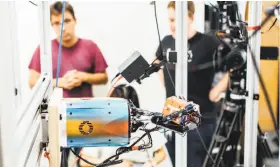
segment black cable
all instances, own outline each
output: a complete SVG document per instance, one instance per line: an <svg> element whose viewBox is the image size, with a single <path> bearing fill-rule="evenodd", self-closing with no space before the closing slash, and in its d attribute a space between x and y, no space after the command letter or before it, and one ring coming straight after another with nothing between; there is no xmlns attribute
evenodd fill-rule
<svg viewBox="0 0 280 167"><path fill-rule="evenodd" d="M65 167L68 167L68 158L66 150L64 150L64 161L65 165L64 163Z"/></svg>
<svg viewBox="0 0 280 167"><path fill-rule="evenodd" d="M77 157L85 162L90 165L97 166L98 166L98 165L90 162L85 159L78 154L71 148L70 147L71 152Z"/></svg>
<svg viewBox="0 0 280 167"><path fill-rule="evenodd" d="M272 24L269 29L265 32L260 32L263 34L269 32L274 26L277 21L277 18L275 18L274 22ZM280 3L277 4L277 5L278 6ZM277 8L277 7L276 6L276 8ZM273 11L274 11L274 10L273 9Z"/></svg>
<svg viewBox="0 0 280 167"><path fill-rule="evenodd" d="M170 79L175 90L175 84L173 80L169 69L166 63L165 66L166 69Z"/></svg>
<svg viewBox="0 0 280 167"><path fill-rule="evenodd" d="M121 73L117 73L115 77L111 80L111 84L120 74L121 76Z"/></svg>
<svg viewBox="0 0 280 167"><path fill-rule="evenodd" d="M163 49L160 35L158 22L157 13L156 6L156 2L155 0L153 4L154 6L154 10L155 18L157 29L159 43L160 55L161 56L163 57ZM156 58L152 63L152 64L157 60L159 60L158 56L159 57L158 55Z"/></svg>
<svg viewBox="0 0 280 167"><path fill-rule="evenodd" d="M197 133L201 141L203 141L202 143L205 150L207 150L208 150L206 146L204 141L203 140L203 139L197 127L196 129ZM215 162L213 158L208 151L207 152L208 155L212 161L213 162Z"/></svg>
<svg viewBox="0 0 280 167"><path fill-rule="evenodd" d="M263 34L267 33L274 27L276 22L277 22L277 18L276 18L270 27L266 32L260 32Z"/></svg>
<svg viewBox="0 0 280 167"><path fill-rule="evenodd" d="M145 130L146 133L145 133L140 137L132 144L128 147L122 147L118 148L115 155L111 156L105 160L104 160L102 164L98 165L100 167L106 166L118 163L120 161L116 162L116 159L118 159L120 155L127 152L132 151L132 148L147 135L149 136L147 137L151 140L150 132L158 130L158 129L157 125L156 127L149 130ZM153 147L151 146L146 146L142 145L138 147L139 149L137 150L141 150ZM149 141L149 143L152 143L152 141ZM114 159L113 161L111 160Z"/></svg>
<svg viewBox="0 0 280 167"><path fill-rule="evenodd" d="M66 148L62 148L61 153L62 151L61 156L61 162L60 166L63 167L68 167L68 163L67 150Z"/></svg>
<svg viewBox="0 0 280 167"><path fill-rule="evenodd" d="M37 4L31 1L28 1L35 6L39 6Z"/></svg>
<svg viewBox="0 0 280 167"><path fill-rule="evenodd" d="M257 32L261 29L261 26L262 28L273 15L274 14L274 10L278 9L280 7L278 6L274 8L276 9L273 10L273 12L269 13L268 14L264 21L262 21L262 22L258 29L254 31L248 39L249 41L251 37L255 36Z"/></svg>

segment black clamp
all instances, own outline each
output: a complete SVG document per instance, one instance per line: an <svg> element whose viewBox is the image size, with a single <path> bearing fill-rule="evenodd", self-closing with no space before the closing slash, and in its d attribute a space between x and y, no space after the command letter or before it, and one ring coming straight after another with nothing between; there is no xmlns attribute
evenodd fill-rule
<svg viewBox="0 0 280 167"><path fill-rule="evenodd" d="M259 94L254 94L253 96L253 100L259 100ZM245 94L246 97L248 97L248 91L246 91Z"/></svg>
<svg viewBox="0 0 280 167"><path fill-rule="evenodd" d="M177 62L177 52L173 50L169 49L168 49L166 53L166 59L168 63L176 64Z"/></svg>
<svg viewBox="0 0 280 167"><path fill-rule="evenodd" d="M48 113L48 103L47 98L45 98L42 100L42 104L40 106L41 113Z"/></svg>
<svg viewBox="0 0 280 167"><path fill-rule="evenodd" d="M253 96L253 100L259 100L259 94L254 94Z"/></svg>

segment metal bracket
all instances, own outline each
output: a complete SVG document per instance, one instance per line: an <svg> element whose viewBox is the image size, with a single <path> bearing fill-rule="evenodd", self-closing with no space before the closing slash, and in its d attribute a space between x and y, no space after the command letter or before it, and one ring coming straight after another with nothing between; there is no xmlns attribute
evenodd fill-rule
<svg viewBox="0 0 280 167"><path fill-rule="evenodd" d="M177 62L178 57L177 56L177 52L173 50L169 49L168 49L166 53L166 59L168 63L176 64Z"/></svg>
<svg viewBox="0 0 280 167"><path fill-rule="evenodd" d="M259 100L259 94L253 94L253 100ZM247 90L244 95L247 97L248 97L249 92Z"/></svg>
<svg viewBox="0 0 280 167"><path fill-rule="evenodd" d="M253 100L259 100L259 94L254 94L253 96Z"/></svg>
<svg viewBox="0 0 280 167"><path fill-rule="evenodd" d="M46 147L48 142L49 142L48 137L49 139L48 132L48 103L47 99L49 98L44 98L41 105L40 106L41 123L42 129L42 140L41 145Z"/></svg>

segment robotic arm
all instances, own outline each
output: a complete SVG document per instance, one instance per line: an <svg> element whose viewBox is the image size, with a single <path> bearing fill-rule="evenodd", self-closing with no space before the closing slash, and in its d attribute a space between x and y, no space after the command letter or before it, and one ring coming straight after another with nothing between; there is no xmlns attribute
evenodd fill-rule
<svg viewBox="0 0 280 167"><path fill-rule="evenodd" d="M150 112L140 109L138 109L132 106L132 112L131 112L133 117L132 124L132 132L136 132L135 131L138 127L143 125L144 123L140 118L144 116L149 116L149 122L150 122L164 129L167 129L183 135L186 131L195 129L200 123L200 119L201 117L198 105L193 103L194 102L189 102L184 99L173 96L174 97L169 97L166 101L162 113L158 113Z"/></svg>
<svg viewBox="0 0 280 167"><path fill-rule="evenodd" d="M164 107L162 113L154 112L150 112L136 107L130 102L124 99L118 98L102 98L82 99L73 101L63 100L60 106L61 118L60 125L61 131L60 146L69 148L76 147L95 147L116 146L120 146L115 155L110 157L100 164L93 164L85 160L74 152L79 158L92 165L101 167L113 165L123 162L118 160L119 156L124 153L135 150L142 150L152 147L152 139L150 133L162 129L167 129L183 135L187 131L192 130L199 126L201 116L198 105L181 98L173 96L167 99ZM138 130L141 130L145 132L138 140L133 143L130 143L130 135ZM146 136L148 136L150 142L143 145L138 145L136 144ZM148 129L145 127L149 124L155 125L152 129Z"/></svg>

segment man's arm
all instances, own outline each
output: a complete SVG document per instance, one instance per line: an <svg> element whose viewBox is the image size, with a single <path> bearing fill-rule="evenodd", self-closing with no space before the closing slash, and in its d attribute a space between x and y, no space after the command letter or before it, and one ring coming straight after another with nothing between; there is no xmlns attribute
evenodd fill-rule
<svg viewBox="0 0 280 167"><path fill-rule="evenodd" d="M77 74L79 79L83 82L85 82L91 84L97 85L102 84L106 84L108 81L108 77L107 72L93 73L82 72L78 72L78 74Z"/></svg>
<svg viewBox="0 0 280 167"><path fill-rule="evenodd" d="M209 97L210 101L214 102L218 102L219 101L221 97L220 95L227 90L229 81L229 73L226 73L223 77L218 83L217 85L212 88L209 94Z"/></svg>
<svg viewBox="0 0 280 167"><path fill-rule="evenodd" d="M29 87L32 88L33 88L36 83L38 80L40 76L40 73L34 70L30 70L29 73Z"/></svg>

